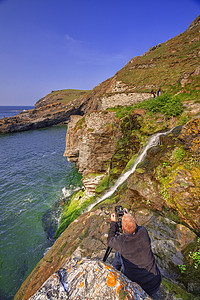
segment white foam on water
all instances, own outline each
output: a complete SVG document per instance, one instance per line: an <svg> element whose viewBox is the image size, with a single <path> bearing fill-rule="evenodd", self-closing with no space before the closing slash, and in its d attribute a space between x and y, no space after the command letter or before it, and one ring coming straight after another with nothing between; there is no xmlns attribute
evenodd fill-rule
<svg viewBox="0 0 200 300"><path fill-rule="evenodd" d="M45 256L47 252L52 248L50 247L49 247L45 249L43 255L44 256Z"/></svg>
<svg viewBox="0 0 200 300"><path fill-rule="evenodd" d="M81 189L80 188L80 187L73 188L75 187L71 185L70 188L67 189L65 186L62 190L62 191L64 198L70 197L73 193Z"/></svg>

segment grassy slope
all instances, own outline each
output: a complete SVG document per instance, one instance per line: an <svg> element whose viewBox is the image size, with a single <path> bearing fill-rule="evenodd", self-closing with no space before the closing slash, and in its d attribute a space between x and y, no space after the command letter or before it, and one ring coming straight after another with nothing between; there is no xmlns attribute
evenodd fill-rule
<svg viewBox="0 0 200 300"><path fill-rule="evenodd" d="M195 77L191 76L199 65L199 56L198 51L200 45L199 38L199 30L200 24L194 27L190 26L187 30L174 38L166 42L152 48L146 53L140 57L137 57L133 59L121 70L117 73L117 79L128 85L130 90L141 91L150 91L152 87L156 88L160 87L165 90L169 90L173 91L176 85L175 93L178 89L182 89L179 83L181 78L189 76L189 81L198 83ZM194 23L198 23L199 16Z"/></svg>
<svg viewBox="0 0 200 300"><path fill-rule="evenodd" d="M154 46L142 56L135 57L128 62L125 67L116 73L114 77L108 79L95 87L90 95L91 99L95 97L100 97L106 94L112 94L112 86L115 81L120 81L126 85L125 93L134 92L149 92L153 89L161 87L162 91L169 92L173 94L180 92L185 94L185 99L199 99L200 80L199 76L195 74L195 71L199 65L199 58L200 54L199 52L200 42L199 38L200 22L200 15L192 23L186 31L164 43ZM180 85L183 78L187 78L187 85L185 86Z"/></svg>
<svg viewBox="0 0 200 300"><path fill-rule="evenodd" d="M91 90L85 90L67 89L62 89L64 90L53 91L49 94L47 95L43 98L38 101L37 101L36 105L38 105L43 104L41 105L46 105L50 103L58 103L67 104L70 102L79 98L79 99L87 95L90 91Z"/></svg>

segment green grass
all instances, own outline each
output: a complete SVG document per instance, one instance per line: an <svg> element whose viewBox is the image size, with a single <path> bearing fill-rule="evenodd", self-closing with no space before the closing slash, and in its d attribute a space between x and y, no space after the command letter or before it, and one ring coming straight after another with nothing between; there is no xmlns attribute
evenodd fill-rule
<svg viewBox="0 0 200 300"><path fill-rule="evenodd" d="M116 74L116 80L124 83L129 87L128 91L141 92L150 92L152 88L157 89L161 87L162 91L168 91L174 94L181 90L182 92L184 89L186 94L190 95L191 90L196 91L199 96L199 90L196 90L196 85L200 82L197 76L191 76L199 65L197 53L199 45L198 34L199 36L199 26L190 30L188 30L164 43L151 47L144 55L133 58L130 62ZM183 74L192 74L189 78L189 84L183 88L180 83L181 78L183 78ZM196 38L196 41L191 42L191 40Z"/></svg>
<svg viewBox="0 0 200 300"><path fill-rule="evenodd" d="M45 105L45 101L47 103L49 102L50 104L57 103L69 104L71 101L82 98L88 95L91 91L89 90L84 90L66 89L62 89L64 90L53 91L49 94L45 96L42 100L45 100L42 105ZM35 104L37 105L41 100L41 99Z"/></svg>
<svg viewBox="0 0 200 300"><path fill-rule="evenodd" d="M159 97L158 97L144 101L143 102L136 105L135 107L141 108L145 108L148 111L155 114L156 113L161 113L167 117L169 118L172 116L179 116L184 111L182 102L178 96L175 97L165 93Z"/></svg>
<svg viewBox="0 0 200 300"><path fill-rule="evenodd" d="M54 98L60 98L60 102L64 104L67 104L72 101L78 98L84 97L85 96L91 92L90 90L80 90L70 89L67 89L59 91L54 91L50 94L56 97Z"/></svg>

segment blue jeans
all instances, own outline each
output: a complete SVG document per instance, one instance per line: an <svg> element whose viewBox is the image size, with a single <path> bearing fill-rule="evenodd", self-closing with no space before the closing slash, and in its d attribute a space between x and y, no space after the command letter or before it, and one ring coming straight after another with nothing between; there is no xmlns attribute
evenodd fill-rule
<svg viewBox="0 0 200 300"><path fill-rule="evenodd" d="M122 273L124 273L124 266L122 258L119 252L117 250L115 253L115 257L112 264L113 267L118 270L121 270Z"/></svg>
<svg viewBox="0 0 200 300"><path fill-rule="evenodd" d="M120 269L123 274L125 273L125 269L123 261L121 254L117 251L115 253L115 257L113 261L112 266L119 271L120 271ZM157 294L157 293L159 289L159 286L158 288L154 293L149 296L151 296L153 300L158 300L159 298Z"/></svg>

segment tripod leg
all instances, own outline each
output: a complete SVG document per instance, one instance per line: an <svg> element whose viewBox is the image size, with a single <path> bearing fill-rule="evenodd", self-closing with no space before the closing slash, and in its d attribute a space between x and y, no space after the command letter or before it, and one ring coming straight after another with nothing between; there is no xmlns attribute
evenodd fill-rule
<svg viewBox="0 0 200 300"><path fill-rule="evenodd" d="M112 250L112 248L108 246L105 254L103 260L103 262L106 262L107 259Z"/></svg>

